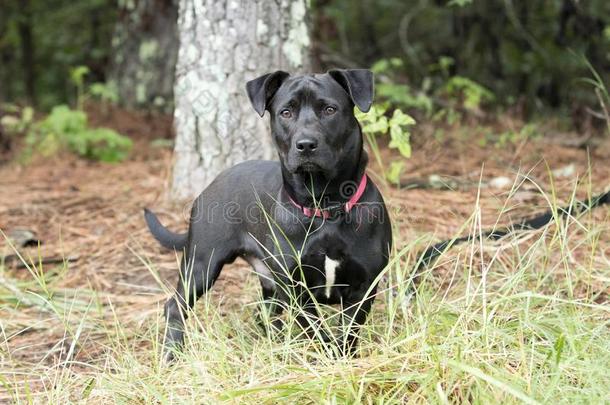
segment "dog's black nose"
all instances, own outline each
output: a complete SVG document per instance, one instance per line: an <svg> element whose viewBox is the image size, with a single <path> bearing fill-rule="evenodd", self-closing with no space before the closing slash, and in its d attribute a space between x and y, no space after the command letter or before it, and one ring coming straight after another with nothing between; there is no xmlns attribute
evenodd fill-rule
<svg viewBox="0 0 610 405"><path fill-rule="evenodd" d="M296 142L296 147L298 151L303 153L312 152L316 150L318 145L317 141L316 141L312 139L305 138L307 139L302 139Z"/></svg>

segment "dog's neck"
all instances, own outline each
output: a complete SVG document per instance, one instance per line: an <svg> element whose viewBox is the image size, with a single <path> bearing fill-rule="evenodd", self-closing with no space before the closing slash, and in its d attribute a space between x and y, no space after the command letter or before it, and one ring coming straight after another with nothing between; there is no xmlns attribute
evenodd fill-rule
<svg viewBox="0 0 610 405"><path fill-rule="evenodd" d="M346 159L338 165L340 168L334 176L330 179L321 173L290 173L282 163L282 169L283 187L288 196L299 205L305 207L312 207L327 208L342 204L349 200L351 193L353 193L364 175L368 160L368 156L361 143L358 149L358 157L355 159Z"/></svg>

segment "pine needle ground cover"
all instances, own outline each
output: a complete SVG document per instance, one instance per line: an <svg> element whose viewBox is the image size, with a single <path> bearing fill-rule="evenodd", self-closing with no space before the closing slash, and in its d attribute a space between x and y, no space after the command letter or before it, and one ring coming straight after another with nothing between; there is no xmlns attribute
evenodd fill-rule
<svg viewBox="0 0 610 405"><path fill-rule="evenodd" d="M331 347L299 336L297 332L278 333L261 331L256 321L260 300L258 282L246 264L239 261L225 269L210 294L199 302L189 320L185 351L172 367L162 365L159 353L163 328L162 307L177 278L178 256L159 247L145 229L141 208L154 205L171 229L185 229L189 203L170 203L165 196L171 165L171 152L137 140L132 158L118 165L69 158L23 167L12 165L1 168L0 228L5 234L15 228L29 227L43 244L15 250L3 235L0 269L0 402L19 403L295 403L605 403L609 400L610 338L610 212L606 206L580 216L557 219L541 231L519 233L496 242L474 241L446 252L434 265L413 275L417 254L434 241L488 229L595 194L608 186L607 146L590 151L529 139L496 149L466 141L457 132L440 141L414 142L414 153L404 166L408 176L423 178L440 173L461 181L452 190L382 188L392 212L396 248L382 281L370 319L363 331L357 358L336 358ZM500 188L489 185L500 176L512 180ZM325 319L331 324L337 312L328 308ZM63 258L57 263L45 263L48 257ZM569 175L559 169L572 165Z"/></svg>

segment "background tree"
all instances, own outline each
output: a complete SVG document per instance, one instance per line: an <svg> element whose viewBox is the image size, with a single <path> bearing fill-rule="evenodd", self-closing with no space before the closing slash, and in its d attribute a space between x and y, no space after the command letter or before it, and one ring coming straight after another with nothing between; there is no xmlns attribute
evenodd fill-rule
<svg viewBox="0 0 610 405"><path fill-rule="evenodd" d="M110 43L117 16L116 0L53 0L1 0L0 5L0 88L1 98L8 102L35 104L39 109L48 110L58 104L74 101L75 93L73 84L70 77L70 71L77 66L87 66L89 73L87 79L91 82L104 82L111 51Z"/></svg>
<svg viewBox="0 0 610 405"><path fill-rule="evenodd" d="M173 195L180 198L196 195L224 169L244 160L273 157L272 147L266 120L261 119L251 108L245 90L245 82L271 70L283 69L292 72L307 69L309 61L308 51L310 43L306 21L307 0L253 0L240 2L224 0L180 0L178 27L181 46L178 57L175 88L175 126L177 133L173 182Z"/></svg>
<svg viewBox="0 0 610 405"><path fill-rule="evenodd" d="M178 0L138 0L134 1L118 0L120 9L112 43L114 51L109 76L109 80L112 86L116 87L121 104L131 107L147 107L154 106L170 113L173 108L173 87L178 47L177 25L178 7Z"/></svg>
<svg viewBox="0 0 610 405"><path fill-rule="evenodd" d="M487 110L505 109L526 119L553 114L580 131L603 126L605 115L596 95L582 79L592 75L585 58L606 83L610 82L610 2L606 0L552 0L540 2L450 0L444 1L420 0L311 0L315 72L334 67L377 67L377 101L390 100L418 118L435 116L436 110L447 109L447 96L458 97L467 90L476 95L484 87L494 96L481 107ZM38 112L47 112L59 104L75 104L76 92L71 73L75 67L86 66L88 70L82 87L87 90L91 84L114 82L119 93L111 95L126 105L146 108L161 106L170 114L176 54L179 47L177 28L177 0L1 0L0 5L0 100L13 105L33 104ZM180 89L185 89L190 83L208 85L212 88L238 86L237 82L254 73L281 66L296 67L286 55L308 47L293 44L307 39L307 35L288 35L305 29L300 18L305 0L300 0L291 5L286 1L227 2L183 1L183 14L193 14L190 24L196 33L183 32L182 37L190 41L184 48ZM198 116L199 128L217 128L218 124L208 125L213 119ZM244 50L255 44L256 52L244 58ZM191 101L198 97L197 90L186 91ZM203 60L190 63L204 49ZM211 100L225 96L213 90ZM242 102L239 107L248 108L244 99L231 97ZM107 94L111 94L114 86L106 86ZM242 70L251 72L240 78ZM206 105L200 97L197 105Z"/></svg>

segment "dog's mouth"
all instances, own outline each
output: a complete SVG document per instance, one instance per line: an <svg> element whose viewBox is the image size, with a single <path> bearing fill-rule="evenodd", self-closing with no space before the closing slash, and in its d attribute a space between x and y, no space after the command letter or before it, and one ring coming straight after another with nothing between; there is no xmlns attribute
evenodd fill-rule
<svg viewBox="0 0 610 405"><path fill-rule="evenodd" d="M303 163L297 167L295 172L298 174L314 173L318 173L322 171L322 169L319 165L312 162L306 162L304 163Z"/></svg>
<svg viewBox="0 0 610 405"><path fill-rule="evenodd" d="M328 177L332 171L332 167L329 166L321 156L309 157L289 156L286 162L286 167L290 173L302 176L304 175L309 176L313 175L317 177L321 176Z"/></svg>

